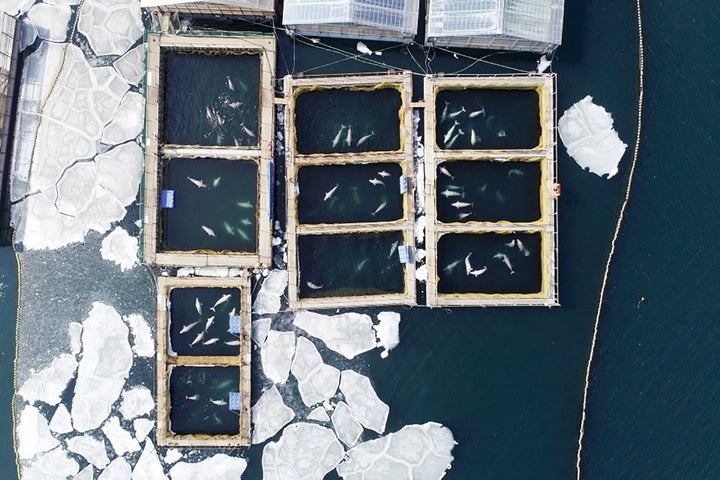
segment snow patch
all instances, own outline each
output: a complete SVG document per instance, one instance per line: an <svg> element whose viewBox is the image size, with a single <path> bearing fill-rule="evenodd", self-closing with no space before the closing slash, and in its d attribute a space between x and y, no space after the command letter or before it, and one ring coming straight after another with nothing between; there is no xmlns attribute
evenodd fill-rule
<svg viewBox="0 0 720 480"><path fill-rule="evenodd" d="M423 243L424 241L426 226L426 215L422 215L417 217L415 222L414 231L416 242L419 244Z"/></svg>
<svg viewBox="0 0 720 480"><path fill-rule="evenodd" d="M273 382L281 384L286 382L289 372L295 348L295 336L293 332L281 332L272 330L268 332L267 338L261 350L261 361L264 373L267 378Z"/></svg>
<svg viewBox="0 0 720 480"><path fill-rule="evenodd" d="M304 330L310 335L323 341L330 349L339 353L349 359L368 351L376 347L376 339L372 327L372 320L368 315L350 312L332 316L328 316L308 311L298 311L295 316L294 322L296 326Z"/></svg>
<svg viewBox="0 0 720 480"><path fill-rule="evenodd" d="M129 235L122 227L117 227L103 239L100 252L103 259L113 262L120 266L121 270L125 271L134 267L138 262L137 251L138 253L138 239Z"/></svg>
<svg viewBox="0 0 720 480"><path fill-rule="evenodd" d="M285 405L275 385L263 393L261 397L251 409L253 426L252 433L252 443L255 444L261 443L272 437L281 429L295 417L294 411Z"/></svg>
<svg viewBox="0 0 720 480"><path fill-rule="evenodd" d="M253 311L258 314L274 314L279 312L281 305L281 298L284 294L288 284L288 271L284 270L272 270L264 280L253 305Z"/></svg>
<svg viewBox="0 0 720 480"><path fill-rule="evenodd" d="M379 323L378 325L374 325L373 328L375 330L378 342L378 346L384 349L381 355L382 358L386 358L391 350L399 344L399 325L401 318L400 314L396 312L380 312L377 316Z"/></svg>
<svg viewBox="0 0 720 480"><path fill-rule="evenodd" d="M368 377L357 373L351 370L344 370L341 375L340 386L340 391L342 392L353 415L364 427L381 434L384 432L389 410L388 405L381 401L374 390Z"/></svg>
<svg viewBox="0 0 720 480"><path fill-rule="evenodd" d="M52 361L51 365L29 377L18 390L18 394L29 403L33 403L37 401L41 401L50 405L57 405L61 400L60 396L66 388L69 382L75 374L78 364L74 356L70 354L61 354Z"/></svg>
<svg viewBox="0 0 720 480"><path fill-rule="evenodd" d="M416 280L422 282L426 282L427 280L428 273L427 266L426 264L422 264L415 269L415 274Z"/></svg>
<svg viewBox="0 0 720 480"><path fill-rule="evenodd" d="M330 429L315 424L303 423L295 423L286 428L277 442L268 443L263 450L262 458L263 480L285 480L289 479L320 480L343 459L344 450L341 444Z"/></svg>
<svg viewBox="0 0 720 480"><path fill-rule="evenodd" d="M244 472L247 466L247 461L242 458L234 457L224 454L217 454L200 462L192 463L181 462L171 468L169 472L171 480L238 480Z"/></svg>
<svg viewBox="0 0 720 480"><path fill-rule="evenodd" d="M20 415L16 433L19 440L18 453L20 459L32 459L36 454L52 450L60 444L52 435L45 417L41 414L37 408L27 405L23 409Z"/></svg>

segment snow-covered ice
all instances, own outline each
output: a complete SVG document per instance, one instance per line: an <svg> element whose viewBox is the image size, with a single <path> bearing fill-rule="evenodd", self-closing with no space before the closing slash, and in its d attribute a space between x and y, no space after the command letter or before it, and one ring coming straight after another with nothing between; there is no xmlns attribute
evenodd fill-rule
<svg viewBox="0 0 720 480"><path fill-rule="evenodd" d="M73 431L70 414L67 408L64 404L60 404L55 411L50 421L49 426L51 431L59 434L63 434L68 433Z"/></svg>
<svg viewBox="0 0 720 480"><path fill-rule="evenodd" d="M170 465L175 463L182 458L183 458L183 454L178 449L172 448L168 449L163 459L163 461L166 465Z"/></svg>
<svg viewBox="0 0 720 480"><path fill-rule="evenodd" d="M291 371L298 381L298 389L304 403L309 407L333 397L336 393L340 377L340 370L324 363L321 356L312 342L304 337L298 336L297 341L295 355L292 362Z"/></svg>
<svg viewBox="0 0 720 480"><path fill-rule="evenodd" d="M307 311L298 311L295 315L294 324L305 331L310 335L323 341L328 348L339 353L349 359L368 351L376 347L376 339L372 327L372 320L368 315L351 312L330 316Z"/></svg>
<svg viewBox="0 0 720 480"><path fill-rule="evenodd" d="M251 330L251 335L252 339L258 346L262 347L266 340L269 331L271 326L271 318L261 318L256 320L252 321Z"/></svg>
<svg viewBox="0 0 720 480"><path fill-rule="evenodd" d="M86 0L81 10L78 26L78 30L87 37L91 47L97 55L107 55L111 54L122 55L143 35L143 27L138 0Z"/></svg>
<svg viewBox="0 0 720 480"><path fill-rule="evenodd" d="M337 466L337 473L345 480L380 479L405 480L426 480L441 479L450 467L453 459L451 452L456 443L450 430L442 425L432 422L421 425L407 425L399 431L361 444L347 451L347 459Z"/></svg>
<svg viewBox="0 0 720 480"><path fill-rule="evenodd" d="M135 437L138 442L143 442L147 436L154 427L154 423L152 420L145 418L139 418L134 420L133 421L133 426Z"/></svg>
<svg viewBox="0 0 720 480"><path fill-rule="evenodd" d="M94 469L93 465L88 465L81 470L78 474L73 477L73 480L93 480L95 476L94 473ZM106 476L103 480L109 480L110 477ZM112 463L104 470L107 471L112 464ZM99 480L103 478L102 474L99 479Z"/></svg>
<svg viewBox="0 0 720 480"><path fill-rule="evenodd" d="M123 429L117 416L112 416L102 427L102 431L109 440L116 455L120 456L128 452L140 451L140 444L134 439L130 433Z"/></svg>
<svg viewBox="0 0 720 480"><path fill-rule="evenodd" d="M101 141L106 144L111 145L119 144L136 138L142 131L144 115L144 99L142 95L136 92L128 91L122 98L114 117L110 123L105 126L101 136Z"/></svg>
<svg viewBox="0 0 720 480"><path fill-rule="evenodd" d="M258 314L262 315L267 314L274 314L279 312L281 305L281 296L284 294L288 284L288 272L285 270L272 270L264 280L253 304L253 311Z"/></svg>
<svg viewBox="0 0 720 480"><path fill-rule="evenodd" d="M422 282L426 282L427 280L428 273L426 264L422 264L415 269L415 274L416 280Z"/></svg>
<svg viewBox="0 0 720 480"><path fill-rule="evenodd" d="M75 322L71 322L68 326L68 333L70 340L70 345L72 355L77 355L80 353L82 346L82 324Z"/></svg>
<svg viewBox="0 0 720 480"><path fill-rule="evenodd" d="M122 401L119 410L122 415L127 421L150 413L154 409L155 403L152 394L148 388L143 386L138 386L122 392Z"/></svg>
<svg viewBox="0 0 720 480"><path fill-rule="evenodd" d="M399 325L401 318L400 314L396 312L380 312L377 316L379 324L373 326L378 340L378 345L384 349L381 355L382 358L386 358L391 350L399 344Z"/></svg>
<svg viewBox="0 0 720 480"><path fill-rule="evenodd" d="M154 446L151 440L147 438L142 453L135 466L132 472L132 480L166 480L166 477Z"/></svg>
<svg viewBox="0 0 720 480"><path fill-rule="evenodd" d="M33 403L37 401L41 401L50 405L57 405L60 401L60 396L66 388L69 382L75 374L78 364L74 356L70 354L61 354L53 360L49 366L30 376L23 384L18 391L18 395L28 402Z"/></svg>
<svg viewBox="0 0 720 480"><path fill-rule="evenodd" d="M316 421L321 422L327 422L331 420L324 408L321 406L319 406L314 409L307 415L307 419Z"/></svg>
<svg viewBox="0 0 720 480"><path fill-rule="evenodd" d="M370 382L369 378L352 370L343 370L341 374L340 389L353 415L364 427L381 434L384 432L389 410L388 405L381 401L377 395Z"/></svg>
<svg viewBox="0 0 720 480"><path fill-rule="evenodd" d="M67 439L66 442L67 449L71 452L76 453L83 457L92 465L99 469L105 468L109 462L104 442L87 434L86 435L78 436Z"/></svg>
<svg viewBox="0 0 720 480"><path fill-rule="evenodd" d="M171 480L238 480L244 472L247 466L247 462L244 458L234 457L224 454L216 454L200 462L194 463L181 462L172 467L169 472Z"/></svg>
<svg viewBox="0 0 720 480"><path fill-rule="evenodd" d="M417 243L422 243L424 242L426 226L426 215L422 215L417 217L415 223L414 231L415 237Z"/></svg>
<svg viewBox="0 0 720 480"><path fill-rule="evenodd" d="M587 169L599 176L608 175L609 179L617 173L619 163L627 147L620 139L613 127L614 122L612 116L604 108L593 103L592 97L588 95L568 109L558 121L558 131L568 153L582 168Z"/></svg>
<svg viewBox="0 0 720 480"><path fill-rule="evenodd" d="M331 417L333 427L338 437L346 446L351 447L356 444L362 433L363 429L362 425L354 418L347 404L341 401L337 405Z"/></svg>
<svg viewBox="0 0 720 480"><path fill-rule="evenodd" d="M21 412L17 428L17 437L19 438L18 453L20 459L28 459L33 458L36 454L53 449L59 445L59 441L52 436L47 421L37 408L29 405L26 405Z"/></svg>
<svg viewBox="0 0 720 480"><path fill-rule="evenodd" d="M117 457L103 470L97 480L129 480L131 476L132 470L130 464L122 457Z"/></svg>
<svg viewBox="0 0 720 480"><path fill-rule="evenodd" d="M263 480L286 480L291 479L320 480L342 460L344 452L342 445L331 430L316 424L302 423L295 423L285 428L279 440L275 442L268 443L263 450L262 458Z"/></svg>
<svg viewBox="0 0 720 480"><path fill-rule="evenodd" d="M273 386L265 392L251 409L253 429L252 430L252 444L261 443L273 436L288 423L295 418L295 414L293 410L285 405L279 392L275 386Z"/></svg>
<svg viewBox="0 0 720 480"><path fill-rule="evenodd" d="M272 330L268 332L267 338L261 350L261 361L264 373L267 378L273 382L281 384L287 380L295 348L295 336L293 332L282 332Z"/></svg>
<svg viewBox="0 0 720 480"><path fill-rule="evenodd" d="M83 432L99 427L109 415L112 406L120 394L133 362L132 353L128 340L128 329L115 309L95 301L88 317L83 323L83 332L82 336L83 352L78 369L78 376L74 392L71 413L75 429Z"/></svg>
<svg viewBox="0 0 720 480"><path fill-rule="evenodd" d="M79 470L79 466L77 462L69 456L67 452L60 446L48 452L40 455L30 464L26 467L22 467L22 480L66 480L77 474Z"/></svg>
<svg viewBox="0 0 720 480"><path fill-rule="evenodd" d="M145 44L141 44L130 50L124 55L116 60L113 65L118 74L129 84L137 86L141 83L144 73Z"/></svg>
<svg viewBox="0 0 720 480"><path fill-rule="evenodd" d="M121 270L124 271L131 269L138 263L138 238L129 235L122 227L117 227L103 239L100 252L103 259L113 262L120 266Z"/></svg>
<svg viewBox="0 0 720 480"><path fill-rule="evenodd" d="M142 357L152 357L155 353L155 341L150 328L148 324L140 314L132 314L124 318L130 327L133 338L133 344L132 349L137 356Z"/></svg>
<svg viewBox="0 0 720 480"><path fill-rule="evenodd" d="M36 27L38 34L42 39L50 41L59 42L65 41L68 33L68 26L72 13L70 7L65 5L50 5L46 3L37 3L27 11L27 19Z"/></svg>

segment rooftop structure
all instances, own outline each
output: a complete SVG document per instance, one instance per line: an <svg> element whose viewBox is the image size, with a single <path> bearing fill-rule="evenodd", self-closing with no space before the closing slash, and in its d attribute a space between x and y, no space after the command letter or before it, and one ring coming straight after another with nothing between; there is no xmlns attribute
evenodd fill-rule
<svg viewBox="0 0 720 480"><path fill-rule="evenodd" d="M274 13L274 0L218 0L213 2L209 2L194 0L141 0L140 4L142 8L154 9L164 12L173 12L197 14L247 15L248 16L272 16Z"/></svg>
<svg viewBox="0 0 720 480"><path fill-rule="evenodd" d="M380 3L376 0L286 0L284 4L283 17L283 24L299 33L311 35L396 41L411 41L417 31L419 0L384 0Z"/></svg>
<svg viewBox="0 0 720 480"><path fill-rule="evenodd" d="M550 52L561 44L564 6L564 0L429 0L427 17L426 44L430 45L526 51L542 53Z"/></svg>

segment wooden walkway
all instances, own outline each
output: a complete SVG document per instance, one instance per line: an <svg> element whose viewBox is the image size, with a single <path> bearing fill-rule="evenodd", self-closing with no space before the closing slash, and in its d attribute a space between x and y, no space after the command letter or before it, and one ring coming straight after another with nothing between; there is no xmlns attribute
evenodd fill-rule
<svg viewBox="0 0 720 480"><path fill-rule="evenodd" d="M556 181L556 93L554 73L541 75L461 76L427 76L424 81L424 107L426 236L426 244L428 275L427 286L427 306L558 306L557 268L557 199L553 197L553 185ZM484 161L501 161L514 160L537 161L541 163L540 207L542 216L538 221L521 223L495 222L442 223L437 219L436 204L436 174L438 164L449 160ZM541 130L541 138L537 148L526 150L442 150L435 143L435 124L436 120L435 97L438 90L451 88L533 89L538 92ZM528 294L490 294L476 293L450 294L438 292L437 241L443 233L468 233L481 234L490 232L540 232L542 240L542 286L540 292Z"/></svg>
<svg viewBox="0 0 720 480"><path fill-rule="evenodd" d="M145 149L144 167L143 218L142 253L144 261L153 265L190 266L270 267L272 254L271 237L271 193L270 165L272 161L272 146L274 139L274 89L275 41L273 37L261 35L228 36L151 34L148 38L146 90ZM162 116L162 74L161 53L162 49L191 49L203 51L241 51L259 55L261 68L258 145L254 148L234 147L204 147L188 145L164 145L159 121ZM158 170L161 157L209 157L236 160L252 160L258 164L258 196L257 251L249 253L241 252L165 251L160 247L161 229L158 203L162 172Z"/></svg>
<svg viewBox="0 0 720 480"><path fill-rule="evenodd" d="M161 446L226 447L241 446L250 446L251 440L251 310L251 291L249 274L237 278L161 277L157 278L157 385L157 428L156 432L157 444ZM240 310L242 321L239 352L237 356L179 356L171 353L168 343L169 339L169 319L168 302L172 288L195 288L198 287L221 288L237 288L240 292L241 305ZM239 431L238 435L208 435L204 434L182 435L174 434L170 429L170 405L169 378L175 366L205 366L238 367L240 371L240 382L237 388L241 395L242 408L238 415Z"/></svg>
<svg viewBox="0 0 720 480"><path fill-rule="evenodd" d="M413 128L411 107L412 91L412 80L410 72L294 78L287 76L284 80L284 86L286 161L287 250L289 277L289 303L291 309L314 309L355 307L362 308L381 305L415 305L416 299L415 263L411 261L404 268L404 292L397 294L367 295L317 298L300 298L298 284L299 280L297 239L300 235L356 233L402 231L404 236L404 244L414 248L414 186L408 177L408 192L404 198L403 219L391 222L374 222L343 224L305 225L298 222L297 208L296 181L299 167L310 165L328 165L374 163L399 163L403 175L413 175ZM301 155L295 151L295 98L304 90L311 88L335 88L372 87L381 84L398 88L402 96L401 116L401 149L396 152L381 152Z"/></svg>

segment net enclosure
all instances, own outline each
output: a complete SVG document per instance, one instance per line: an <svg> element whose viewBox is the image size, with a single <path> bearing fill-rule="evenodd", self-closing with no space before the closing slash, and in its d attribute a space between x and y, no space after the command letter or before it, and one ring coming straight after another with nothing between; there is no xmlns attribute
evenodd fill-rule
<svg viewBox="0 0 720 480"><path fill-rule="evenodd" d="M417 31L419 0L284 0L283 25L299 33L310 35L410 42Z"/></svg>
<svg viewBox="0 0 720 480"><path fill-rule="evenodd" d="M174 12L194 14L244 15L249 16L272 16L274 13L274 0L217 0L213 2L209 2L194 0L141 0L140 6L144 8L153 9L165 12Z"/></svg>
<svg viewBox="0 0 720 480"><path fill-rule="evenodd" d="M561 43L564 7L564 0L429 0L428 5L426 40L427 45L526 51L541 53L551 52Z"/></svg>

